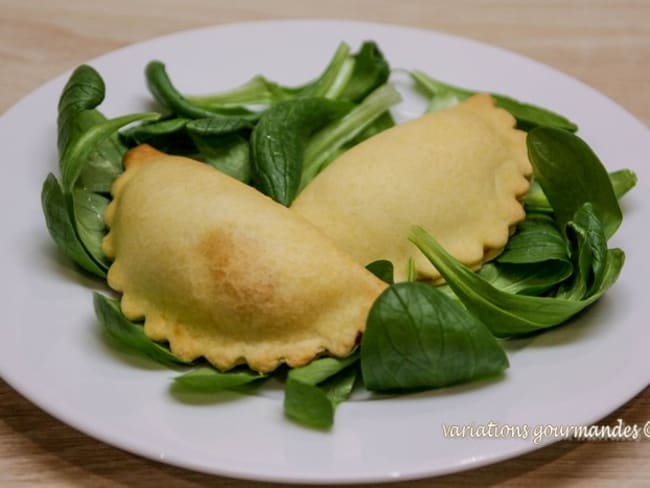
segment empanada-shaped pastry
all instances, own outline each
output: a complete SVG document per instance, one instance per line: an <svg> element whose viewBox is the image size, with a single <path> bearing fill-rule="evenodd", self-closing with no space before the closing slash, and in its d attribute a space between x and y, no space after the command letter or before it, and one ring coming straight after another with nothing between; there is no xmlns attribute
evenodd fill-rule
<svg viewBox="0 0 650 488"><path fill-rule="evenodd" d="M364 327L370 306L385 285L338 248L318 230L288 209L274 202L254 189L206 165L186 158L165 155L148 146L138 146L125 156L125 173L116 180L112 189L114 197L106 212L106 222L110 229L102 244L105 254L114 260L108 274L108 285L122 293L122 312L131 320L145 319L144 332L155 341L169 341L171 351L187 361L202 356L222 371L244 362L257 371L268 372L284 362L291 366L304 365L320 354L344 356L352 352Z"/></svg>
<svg viewBox="0 0 650 488"><path fill-rule="evenodd" d="M436 238L455 258L472 267L478 267L483 261L495 257L506 244L512 226L524 218L525 213L519 200L528 190L532 169L528 160L524 132L514 129L515 120L508 112L495 107L490 95L477 95L452 108L429 114L387 130L349 150L330 165L309 184L293 203L292 209L316 225L362 265L380 259L389 259L395 266L395 279L405 279L409 257L414 259L418 279L438 279L440 274L407 238L412 225L420 225Z"/></svg>

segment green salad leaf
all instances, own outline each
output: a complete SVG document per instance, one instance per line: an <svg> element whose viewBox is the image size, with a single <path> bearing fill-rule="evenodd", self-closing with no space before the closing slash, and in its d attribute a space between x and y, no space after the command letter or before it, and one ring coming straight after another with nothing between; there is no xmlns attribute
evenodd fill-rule
<svg viewBox="0 0 650 488"><path fill-rule="evenodd" d="M151 120L160 116L152 113L126 115L108 121L95 107L103 100L105 88L101 76L90 66L82 65L72 73L59 99L58 130L59 165L61 170L62 184L58 182L55 176L50 174L44 183L42 191L42 204L48 228L56 244L62 252L83 268L103 279L109 264L101 249L101 241L105 233L103 214L108 202L106 196L114 180L122 171L121 159L126 149L121 143L116 133L119 128L134 121Z"/></svg>
<svg viewBox="0 0 650 488"><path fill-rule="evenodd" d="M252 177L252 159L249 138L254 125L243 118L238 119L234 117L213 117L211 118L191 120L187 125L187 131L204 161L216 169L245 183L249 183Z"/></svg>
<svg viewBox="0 0 650 488"><path fill-rule="evenodd" d="M372 41L365 41L357 53L351 54L350 46L344 42L340 43L326 67L318 77L302 85L294 87L284 86L258 74L238 87L211 95L185 96L185 100L195 107L217 112L249 105L263 105L267 107L283 101L298 97L307 98L320 97L358 102L375 88L386 82L390 73L390 68L376 43Z"/></svg>
<svg viewBox="0 0 650 488"><path fill-rule="evenodd" d="M618 199L622 198L626 194L633 188L636 186L638 179L636 174L629 169L622 169L609 173L609 177L615 194Z"/></svg>
<svg viewBox="0 0 650 488"><path fill-rule="evenodd" d="M354 67L348 82L339 97L340 99L354 102L358 102L362 100L375 89L387 82L390 74L390 66L376 43L372 41L363 42L359 51L352 58L354 62Z"/></svg>
<svg viewBox="0 0 650 488"><path fill-rule="evenodd" d="M262 374L246 370L241 371L221 372L211 367L200 367L191 370L184 374L174 378L174 386L188 392L201 393L213 393L238 387L267 378L267 375Z"/></svg>
<svg viewBox="0 0 650 488"><path fill-rule="evenodd" d="M128 129L121 134L122 138L131 146L144 143L149 144L166 153L185 155L201 159L215 168L246 183L250 182L251 174L251 160L248 140L254 125L248 118L215 114L208 118L190 119L182 117L176 117L161 121L141 125Z"/></svg>
<svg viewBox="0 0 650 488"><path fill-rule="evenodd" d="M590 203L593 207L595 214L602 223L606 237L609 239L622 222L622 213L608 175L603 165L588 145L577 136L562 130L547 128L538 128L531 131L527 137L528 154L534 170L534 176L541 186L552 208L559 227L563 228L583 204Z"/></svg>
<svg viewBox="0 0 650 488"><path fill-rule="evenodd" d="M385 115L390 107L401 101L401 96L391 84L384 84L367 96L362 103L353 108L347 115L325 127L311 137L305 149L303 167L300 181L299 190L304 189L309 182L330 162L338 155L343 148L366 130L370 128L375 121L381 121L381 125L374 125L375 131L383 130L388 123Z"/></svg>
<svg viewBox="0 0 650 488"><path fill-rule="evenodd" d="M289 206L298 192L303 170L303 161L308 137L317 129L349 112L351 103L320 98L297 98L276 104L263 114L252 133L251 142L253 161L253 183L261 191L283 205Z"/></svg>
<svg viewBox="0 0 650 488"><path fill-rule="evenodd" d="M50 173L44 182L41 194L42 207L47 227L51 237L63 254L85 270L101 278L107 276L104 268L94 261L86 250L77 233L73 215L68 206L68 202L59 183L54 175Z"/></svg>
<svg viewBox="0 0 650 488"><path fill-rule="evenodd" d="M183 97L175 88L170 96L176 98L181 97L195 109L204 109L214 112L230 112L248 105L262 105L266 108L277 103L298 97L305 98L320 98L339 99L354 73L355 57L350 55L350 46L342 41L337 48L332 58L324 70L317 78L297 87L289 87L281 85L261 75L257 75L238 87L215 94ZM160 66L156 66L156 70L160 70ZM171 84L168 80L164 85ZM160 72L155 76L161 76Z"/></svg>
<svg viewBox="0 0 650 488"><path fill-rule="evenodd" d="M125 115L108 121L100 112L94 109L103 101L105 93L105 85L100 75L91 66L83 65L73 71L59 99L57 120L59 157L64 192L69 193L84 171L91 171L90 176L85 176L86 188L92 191L108 191L113 178L121 172L121 157L124 151L117 140L116 131L123 126L139 120L151 120L159 117L159 114L149 113ZM90 180L94 188L88 188Z"/></svg>
<svg viewBox="0 0 650 488"><path fill-rule="evenodd" d="M254 123L244 117L228 116L215 115L208 118L195 119L187 122L187 131L193 136L216 136L227 135L235 133L244 133L249 134L254 127Z"/></svg>
<svg viewBox="0 0 650 488"><path fill-rule="evenodd" d="M87 65L81 65L73 71L62 92L58 102L57 133L57 142L59 153L59 158L63 159L63 155L71 140L86 128L84 123L80 128L78 122L78 116L91 110L101 104L105 95L105 84L100 75L91 67Z"/></svg>
<svg viewBox="0 0 650 488"><path fill-rule="evenodd" d="M604 234L604 229L596 214L591 203L585 203L578 210L572 220L567 223L567 234L574 243L574 264L575 272L570 283L564 283L555 296L571 300L579 300L588 295L593 288L597 288L602 281L604 274L607 255L607 240Z"/></svg>
<svg viewBox="0 0 650 488"><path fill-rule="evenodd" d="M388 108L384 112L368 124L364 124L365 128L343 146L341 150L343 152L348 149L385 130L393 127L397 124ZM327 166L328 162L327 161L321 166L323 167Z"/></svg>
<svg viewBox="0 0 650 488"><path fill-rule="evenodd" d="M540 295L572 276L573 269L570 263L556 260L542 262L521 264L514 264L494 262L483 265L477 275L494 287L502 291L513 294Z"/></svg>
<svg viewBox="0 0 650 488"><path fill-rule="evenodd" d="M305 426L318 429L329 429L333 425L336 408L339 404L348 399L353 389L358 376L358 369L353 365L317 386L292 380L288 380L285 387L284 411L287 418Z"/></svg>
<svg viewBox="0 0 650 488"><path fill-rule="evenodd" d="M75 225L79 239L88 253L104 270L108 269L110 263L103 253L102 248L102 241L106 231L103 215L109 203L109 199L103 195L85 190L81 188L75 188L72 192L71 196L72 206L72 213L74 217Z"/></svg>
<svg viewBox="0 0 650 488"><path fill-rule="evenodd" d="M376 276L383 281L389 284L394 283L394 267L391 261L385 260L378 260L370 263L365 267Z"/></svg>
<svg viewBox="0 0 650 488"><path fill-rule="evenodd" d="M529 130L535 127L550 127L573 132L577 131L577 125L563 116L541 107L521 102L507 96L496 94L491 94L497 106L511 113L517 120L519 129ZM479 92L453 86L434 79L420 71L414 70L409 73L418 87L428 96L433 98L428 111L434 111L452 106L474 95Z"/></svg>
<svg viewBox="0 0 650 488"><path fill-rule="evenodd" d="M346 43L342 41L339 45L332 59L321 75L315 80L306 85L299 93L300 97L338 99L341 93L346 86L352 75L354 67L354 61L350 57L350 46Z"/></svg>
<svg viewBox="0 0 650 488"><path fill-rule="evenodd" d="M191 155L195 153L196 149L188 133L186 126L191 119L183 117L174 117L138 125L122 131L120 135L122 139L130 148L142 144L148 144L163 152L170 154L185 155Z"/></svg>
<svg viewBox="0 0 650 488"><path fill-rule="evenodd" d="M498 374L508 367L508 360L503 350L485 326L457 303L431 285L415 282L393 284L381 294L370 310L361 346L361 368L365 385L371 391L396 391L443 387Z"/></svg>
<svg viewBox="0 0 650 488"><path fill-rule="evenodd" d="M533 212L552 213L553 209L542 189L539 183L535 179L531 183L530 188L524 199L525 207L528 212ZM608 174L614 193L619 200L633 188L636 186L638 179L635 173L629 169L621 169Z"/></svg>
<svg viewBox="0 0 650 488"><path fill-rule="evenodd" d="M126 348L163 365L171 367L191 364L174 355L165 347L154 342L145 335L143 326L130 321L122 314L118 300L113 300L98 293L93 293L93 300L95 313L100 323L109 336Z"/></svg>
<svg viewBox="0 0 650 488"><path fill-rule="evenodd" d="M516 232L509 240L503 252L497 259L499 263L511 263L515 264L532 263L553 260L569 263L569 248L562 234L552 218L543 214L528 214L526 219L519 225Z"/></svg>
<svg viewBox="0 0 650 488"><path fill-rule="evenodd" d="M458 298L469 311L488 327L496 337L511 337L525 334L560 325L596 301L617 279L624 262L624 253L618 249L611 249L607 251L605 267L602 278L590 295L580 300L571 300L562 298L529 296L508 293L498 289L448 254L423 228L415 226L409 238L430 261L445 279Z"/></svg>
<svg viewBox="0 0 650 488"><path fill-rule="evenodd" d="M122 127L137 121L144 121L157 119L161 116L157 113L140 113L126 115L103 121L89 128L78 136L70 140L63 154L61 161L62 182L65 193L71 192L82 171L93 153L97 150L98 145L111 136Z"/></svg>
<svg viewBox="0 0 650 488"><path fill-rule="evenodd" d="M260 75L256 75L248 81L233 89L210 95L190 96L185 97L192 105L207 109L216 112L233 107L239 107L247 105L255 105L272 104L292 97L300 92L301 87L295 88L284 87Z"/></svg>
<svg viewBox="0 0 650 488"><path fill-rule="evenodd" d="M122 158L127 149L120 141L118 135L114 133L97 143L82 166L76 185L88 191L106 194L110 192L111 186L116 177L122 172ZM69 140L76 140L79 136L92 127L107 121L100 111L92 109L79 112L74 119L74 131Z"/></svg>
<svg viewBox="0 0 650 488"><path fill-rule="evenodd" d="M540 295L570 277L573 272L569 246L551 216L544 214L529 212L526 218L517 228L516 232L509 240L502 254L493 262L482 266L478 273L480 277L496 288L502 291L515 294Z"/></svg>
<svg viewBox="0 0 650 488"><path fill-rule="evenodd" d="M252 176L252 162L250 146L248 140L241 136L236 134L231 134L224 136L199 136L191 135L204 161L211 166L224 173L245 183L249 183Z"/></svg>
<svg viewBox="0 0 650 488"><path fill-rule="evenodd" d="M306 366L290 370L288 374L285 387L284 408L285 415L292 420L303 425L319 429L329 429L333 424L335 411L337 406L348 398L352 391L357 375L356 363L359 359L358 352L346 358L341 359L330 357L315 360Z"/></svg>
<svg viewBox="0 0 650 488"><path fill-rule="evenodd" d="M237 117L247 117L251 120L256 120L259 115L242 106L224 107L216 107L208 109L193 103L182 95L172 83L167 73L165 66L162 62L155 60L147 64L145 71L145 76L149 90L153 96L160 104L179 116L193 119L211 117L216 114L229 115Z"/></svg>

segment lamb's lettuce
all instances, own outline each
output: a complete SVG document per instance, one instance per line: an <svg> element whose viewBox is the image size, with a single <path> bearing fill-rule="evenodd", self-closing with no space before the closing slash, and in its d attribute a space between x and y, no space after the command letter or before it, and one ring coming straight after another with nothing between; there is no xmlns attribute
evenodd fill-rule
<svg viewBox="0 0 650 488"><path fill-rule="evenodd" d="M352 103L322 98L297 98L276 104L263 114L252 133L251 140L253 168L253 184L261 191L283 205L289 206L299 191L308 138L318 129L349 112L352 107Z"/></svg>
<svg viewBox="0 0 650 488"><path fill-rule="evenodd" d="M191 364L172 354L169 349L153 341L146 336L142 325L130 321L121 312L119 301L111 299L98 293L94 293L93 298L95 311L97 318L109 336L125 348L139 355L147 357L152 360L165 366L175 367Z"/></svg>
<svg viewBox="0 0 650 488"><path fill-rule="evenodd" d="M443 387L498 374L508 367L508 360L502 348L484 325L457 303L431 285L414 282L393 284L381 294L370 310L361 346L361 366L364 383L370 391L399 391Z"/></svg>
<svg viewBox="0 0 650 488"><path fill-rule="evenodd" d="M551 127L573 132L578 129L577 125L565 117L542 107L518 101L508 96L497 94L491 94L497 106L508 111L517 119L518 127L524 130L529 130L535 127ZM431 100L428 111L435 111L455 105L477 93L477 91L457 87L434 79L421 71L414 70L409 73L416 84Z"/></svg>
<svg viewBox="0 0 650 488"><path fill-rule="evenodd" d="M235 388L265 379L267 375L262 374L247 370L227 372L221 372L211 367L206 366L193 369L181 375L174 378L174 385L177 390L181 390L190 393L212 393Z"/></svg>
<svg viewBox="0 0 650 488"><path fill-rule="evenodd" d="M605 265L600 282L596 284L590 294L579 300L550 297L527 296L504 292L491 284L452 257L421 227L414 227L410 239L441 273L455 294L467 309L491 330L496 337L510 337L527 334L560 325L599 299L604 293L617 279L624 262L624 253L618 249L607 250Z"/></svg>
<svg viewBox="0 0 650 488"><path fill-rule="evenodd" d="M150 120L157 118L159 114L149 113L127 115L108 120L96 109L104 97L105 86L101 76L90 66L82 65L73 72L66 84L59 100L58 131L59 166L61 171L61 183L50 173L42 187L41 200L48 230L61 251L85 270L101 278L105 277L108 263L101 250L101 240L105 232L103 214L107 201L105 196L115 179L121 172L121 159L125 151L116 134L118 129L135 121Z"/></svg>
<svg viewBox="0 0 650 488"><path fill-rule="evenodd" d="M47 227L51 237L61 252L79 266L88 272L102 278L106 276L105 269L94 260L84 246L76 231L74 217L67 200L59 183L54 175L50 173L43 184L41 195L41 201Z"/></svg>
<svg viewBox="0 0 650 488"><path fill-rule="evenodd" d="M386 124L385 114L390 107L401 101L401 96L393 86L388 83L377 88L365 98L363 102L355 107L344 117L330 124L311 137L305 149L304 162L300 181L299 190L304 189L309 182L330 162L338 155L340 150L371 126L376 121L381 120L384 125Z"/></svg>
<svg viewBox="0 0 650 488"><path fill-rule="evenodd" d="M527 136L528 155L534 170L534 178L541 186L552 208L559 227L563 228L583 204L590 203L603 226L605 235L609 239L622 222L622 213L614 190L606 169L586 142L577 136L563 130L544 127L533 129Z"/></svg>
<svg viewBox="0 0 650 488"><path fill-rule="evenodd" d="M352 391L357 377L357 371L356 364L359 359L359 354L354 354L346 358L341 359L330 357L315 360L306 366L290 370L286 380L284 402L284 411L286 416L294 421L307 426L320 429L330 428L333 424L336 407L348 398Z"/></svg>
<svg viewBox="0 0 650 488"><path fill-rule="evenodd" d="M533 180L527 193L524 199L525 207L528 212L548 213L552 213L553 209L542 189L539 183L535 180ZM636 186L638 179L635 173L629 169L622 169L608 173L612 187L616 196L619 200Z"/></svg>

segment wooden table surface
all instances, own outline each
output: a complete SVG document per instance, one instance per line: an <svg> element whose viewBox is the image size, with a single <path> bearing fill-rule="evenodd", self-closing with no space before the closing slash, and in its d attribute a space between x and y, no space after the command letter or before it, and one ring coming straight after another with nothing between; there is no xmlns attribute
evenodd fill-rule
<svg viewBox="0 0 650 488"><path fill-rule="evenodd" d="M650 121L650 1L565 0L413 1L298 0L250 1L195 0L179 2L168 0L54 1L0 0L0 113L41 84L91 58L128 44L189 28L240 21L285 18L336 18L387 22L447 32L494 44L536 59L572 75L614 99L648 126ZM211 477L141 459L79 433L39 410L0 380L0 486L179 486L222 485L235 487L267 485ZM635 442L561 442L513 460L451 476L408 483L409 486L477 484L484 485L618 485L650 486L650 440ZM619 417L629 424L643 424L650 420L650 388L599 423L614 424Z"/></svg>

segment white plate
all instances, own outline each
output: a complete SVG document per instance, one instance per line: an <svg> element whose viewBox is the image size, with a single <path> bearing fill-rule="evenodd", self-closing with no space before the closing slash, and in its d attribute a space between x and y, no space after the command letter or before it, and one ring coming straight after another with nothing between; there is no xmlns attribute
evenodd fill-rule
<svg viewBox="0 0 650 488"><path fill-rule="evenodd" d="M273 395L243 396L228 394L189 404L171 396L168 389L174 373L114 352L103 343L92 311L91 280L84 279L56 251L45 229L39 198L42 181L49 171L56 171L55 116L58 97L68 74L53 80L15 105L0 120L2 247L0 259L3 319L0 323L0 373L7 382L41 408L75 428L115 446L149 458L209 473L263 480L315 482L361 482L422 477L463 470L509 458L540 446L529 439L444 439L442 424L488 424L534 427L549 424L587 424L595 422L634 396L649 383L650 367L647 295L643 290L647 279L650 238L647 228L649 183L650 134L645 127L617 105L583 84L545 66L503 50L470 41L426 31L357 22L301 21L236 24L180 33L122 49L89 62L106 78L107 98L101 108L109 117L148 108L143 68L154 57L165 61L172 79L184 92L199 93L229 88L260 72L282 82L297 83L318 75L341 39L356 47L365 39L376 39L393 67L417 68L448 82L503 93L562 112L579 124L581 133L611 169L632 167L640 177L639 187L625 199L625 222L612 244L626 249L628 259L619 282L601 301L569 326L508 346L511 366L504 380L390 399L348 402L340 407L331 433L313 432L285 421L280 399ZM408 99L401 112L420 110L415 98Z"/></svg>

